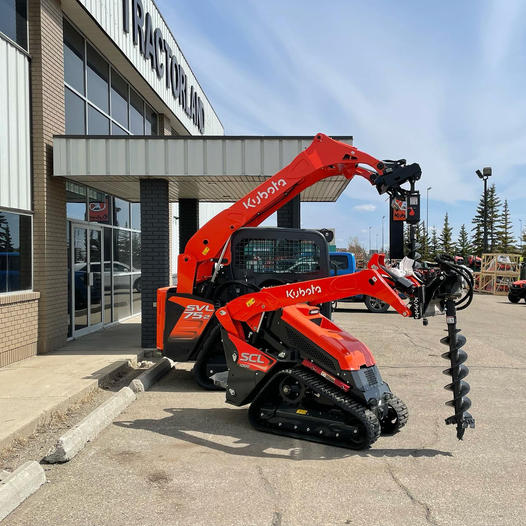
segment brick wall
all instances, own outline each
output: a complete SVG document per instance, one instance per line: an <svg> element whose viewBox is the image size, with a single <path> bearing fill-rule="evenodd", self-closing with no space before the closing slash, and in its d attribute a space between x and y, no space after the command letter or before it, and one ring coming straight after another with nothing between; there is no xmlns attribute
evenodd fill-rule
<svg viewBox="0 0 526 526"><path fill-rule="evenodd" d="M64 104L63 39L61 2L54 0L30 0L28 4L29 40L29 51L31 55L32 127L34 227L34 290L40 292L38 352L43 354L65 344L67 333L67 275L65 181L52 177L52 135L65 133Z"/></svg>
<svg viewBox="0 0 526 526"><path fill-rule="evenodd" d="M0 296L0 320L2 320L0 327L0 368L14 362L27 358L36 354L37 349L38 327L38 302L39 294L32 292L24 292L20 293Z"/></svg>
<svg viewBox="0 0 526 526"><path fill-rule="evenodd" d="M142 335L141 339L143 348L155 348L156 312L155 306L157 289L168 285L170 281L169 272L170 268L169 255L169 222L168 181L157 179L141 179L140 184L141 208L141 228L142 232L141 247L142 295L141 301L142 305Z"/></svg>

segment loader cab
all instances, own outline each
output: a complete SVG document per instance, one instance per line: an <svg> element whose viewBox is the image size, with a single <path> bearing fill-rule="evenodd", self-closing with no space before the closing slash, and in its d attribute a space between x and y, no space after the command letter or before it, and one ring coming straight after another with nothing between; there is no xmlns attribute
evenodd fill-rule
<svg viewBox="0 0 526 526"><path fill-rule="evenodd" d="M330 272L328 245L323 235L319 232L314 230L282 228L262 228L241 228L232 235L231 244L231 263L229 267L231 279L251 282L259 288L264 287L328 277Z"/></svg>

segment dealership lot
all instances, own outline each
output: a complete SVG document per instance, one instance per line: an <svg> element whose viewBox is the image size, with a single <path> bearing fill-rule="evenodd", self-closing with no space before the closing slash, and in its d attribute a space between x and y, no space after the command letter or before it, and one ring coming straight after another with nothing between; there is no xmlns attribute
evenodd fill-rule
<svg viewBox="0 0 526 526"><path fill-rule="evenodd" d="M469 355L472 413L478 422L475 430L468 430L463 442L456 441L454 429L445 426L444 419L452 413L444 404L450 393L442 389L448 378L440 373L448 364L439 355L447 349L437 342L444 334L445 318L431 319L428 328L415 320L406 320L391 311L383 315L367 313L360 303L334 314L336 321L371 347L386 382L409 405L410 423L395 437L381 437L369 451L357 452L255 432L247 422L246 409L225 406L223 393L200 391L194 383L188 365L180 365L134 403L86 449L66 465L45 466L48 483L3 522L7 525L107 524L220 525L382 525L399 524L514 525L523 523L526 494L526 449L524 416L526 364L526 304L511 305L504 297L476 296L472 307L459 313L459 326L468 340L465 349Z"/></svg>

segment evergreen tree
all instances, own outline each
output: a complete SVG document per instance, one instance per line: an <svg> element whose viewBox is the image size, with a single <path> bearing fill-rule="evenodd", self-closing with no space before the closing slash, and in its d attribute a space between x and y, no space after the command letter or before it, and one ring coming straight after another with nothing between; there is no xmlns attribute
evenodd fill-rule
<svg viewBox="0 0 526 526"><path fill-rule="evenodd" d="M429 248L429 254L430 258L434 260L437 255L439 251L439 239L438 241L437 231L435 226L433 226L432 231Z"/></svg>
<svg viewBox="0 0 526 526"><path fill-rule="evenodd" d="M466 261L468 255L472 253L472 248L467 230L463 223L460 229L457 244L457 248L458 252L464 259Z"/></svg>
<svg viewBox="0 0 526 526"><path fill-rule="evenodd" d="M497 227L499 220L501 201L496 192L495 184L493 184L488 188L487 195L487 224L488 246L488 252L493 252L496 248L498 244ZM481 256L484 250L484 245L483 241L484 233L484 192L483 192L476 210L476 214L472 221L473 226L472 231L473 235L472 240L474 251L477 255Z"/></svg>
<svg viewBox="0 0 526 526"><path fill-rule="evenodd" d="M495 184L492 184L488 191L488 213L487 217L488 223L488 243L490 252L495 252L499 243L498 232L498 227L500 220L500 213L501 201L496 192Z"/></svg>
<svg viewBox="0 0 526 526"><path fill-rule="evenodd" d="M515 242L513 235L513 228L508 203L505 199L503 208L496 231L498 240L496 250L505 253L511 253L516 251Z"/></svg>
<svg viewBox="0 0 526 526"><path fill-rule="evenodd" d="M6 252L10 252L14 250L11 232L10 231L10 226L8 220L4 214L0 213L0 251Z"/></svg>
<svg viewBox="0 0 526 526"><path fill-rule="evenodd" d="M452 239L453 230L449 223L448 213L446 211L443 227L439 239L440 246L440 250L445 253L450 255L454 255L455 249L454 243Z"/></svg>
<svg viewBox="0 0 526 526"><path fill-rule="evenodd" d="M482 227L479 223L471 230L474 232L471 239L471 245L473 254L478 255L476 256L481 256L483 251L483 234Z"/></svg>
<svg viewBox="0 0 526 526"><path fill-rule="evenodd" d="M430 258L430 241L428 233L426 228L425 221L418 224L416 232L416 241L420 246L417 250L421 255L421 259L425 260Z"/></svg>

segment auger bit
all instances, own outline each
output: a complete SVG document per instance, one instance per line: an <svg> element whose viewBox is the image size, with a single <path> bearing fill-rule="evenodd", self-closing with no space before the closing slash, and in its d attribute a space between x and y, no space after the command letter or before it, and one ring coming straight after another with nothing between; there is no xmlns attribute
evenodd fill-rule
<svg viewBox="0 0 526 526"><path fill-rule="evenodd" d="M468 411L471 405L471 400L466 396L470 390L470 385L463 379L467 377L469 370L464 363L467 359L467 354L462 348L466 341L465 336L459 334L460 330L457 328L456 309L455 301L450 298L445 300L447 329L448 335L440 340L442 344L449 346L449 351L443 354L442 357L450 360L451 367L443 371L443 373L452 377L452 382L444 387L448 390L453 392L453 400L446 402L446 405L454 408L455 414L445 420L446 424L456 424L457 434L457 439L462 440L467 427L475 428L475 420Z"/></svg>

